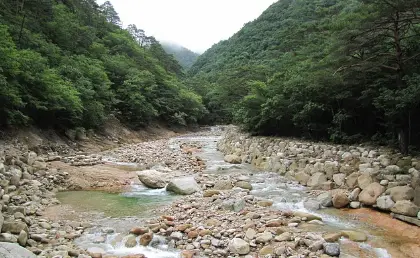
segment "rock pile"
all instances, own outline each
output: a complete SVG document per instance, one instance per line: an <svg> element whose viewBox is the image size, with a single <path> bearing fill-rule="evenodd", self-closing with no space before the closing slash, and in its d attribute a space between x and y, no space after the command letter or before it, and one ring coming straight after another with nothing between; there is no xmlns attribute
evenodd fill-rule
<svg viewBox="0 0 420 258"><path fill-rule="evenodd" d="M367 146L352 146L305 142L291 139L254 137L240 133L237 128L229 128L218 145L219 150L226 154L225 159L232 163L244 162L269 171L277 172L290 179L296 180L303 185L319 190L330 191L327 199L324 195L322 206L326 206L358 208L362 206L370 206L397 214L396 218L420 225L420 196L420 158L404 156L390 149ZM338 192L334 189L343 189Z"/></svg>
<svg viewBox="0 0 420 258"><path fill-rule="evenodd" d="M44 158L38 156L33 152L29 152L24 155L8 155L0 158L0 227L1 231L0 236L0 242L5 242L13 244L11 245L0 243L0 255L3 250L10 250L21 255L16 257L33 257L30 253L17 247L19 245L28 249L41 257L57 257L57 255L64 257L72 256L77 257L81 252L71 244L71 240L80 235L83 231L83 227L80 223L66 224L53 223L41 218L42 211L47 207L59 203L54 197L54 191L67 180L68 173L48 168L48 164Z"/></svg>
<svg viewBox="0 0 420 258"><path fill-rule="evenodd" d="M73 156L67 156L61 159L63 162L68 163L74 166L93 166L99 164L103 164L104 162L102 159L102 155L96 154L77 154Z"/></svg>

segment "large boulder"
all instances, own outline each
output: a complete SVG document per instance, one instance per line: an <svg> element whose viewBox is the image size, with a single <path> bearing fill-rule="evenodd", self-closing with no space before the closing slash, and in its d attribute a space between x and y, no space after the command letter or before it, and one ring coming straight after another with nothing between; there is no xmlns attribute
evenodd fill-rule
<svg viewBox="0 0 420 258"><path fill-rule="evenodd" d="M420 208L412 202L411 202L407 200L400 200L402 201L397 201L395 204L391 209L391 211L395 213L413 217L416 217L418 213L420 210Z"/></svg>
<svg viewBox="0 0 420 258"><path fill-rule="evenodd" d="M402 200L411 200L413 199L415 194L414 189L408 186L398 186L390 188L385 192L389 194L394 202Z"/></svg>
<svg viewBox="0 0 420 258"><path fill-rule="evenodd" d="M307 186L315 188L317 188L321 187L323 183L327 182L327 178L326 175L320 172L316 172L318 173L313 174L310 178L307 183Z"/></svg>
<svg viewBox="0 0 420 258"><path fill-rule="evenodd" d="M17 244L11 243L7 243L1 242L0 245L0 257L3 258L18 258L16 257L23 258L36 258L36 255L31 252L28 250L22 247Z"/></svg>
<svg viewBox="0 0 420 258"><path fill-rule="evenodd" d="M358 178L360 175L360 173L358 172L355 172L351 173L351 174L347 176L346 181L346 185L350 188L352 189L356 187L357 185Z"/></svg>
<svg viewBox="0 0 420 258"><path fill-rule="evenodd" d="M348 197L346 192L342 190L336 190L338 191L334 191L334 192L332 195L332 203L335 208L342 208L346 207L349 203L350 201Z"/></svg>
<svg viewBox="0 0 420 258"><path fill-rule="evenodd" d="M8 222L4 222L1 231L4 232L9 232L15 234L21 234L19 233L23 230L27 232L28 232L28 228L26 224L26 223L18 221L6 221Z"/></svg>
<svg viewBox="0 0 420 258"><path fill-rule="evenodd" d="M390 196L382 196L378 198L376 202L376 205L379 209L389 211L395 204L395 203Z"/></svg>
<svg viewBox="0 0 420 258"><path fill-rule="evenodd" d="M346 175L343 173L333 174L333 179L334 183L338 185L339 186L343 186L345 181Z"/></svg>
<svg viewBox="0 0 420 258"><path fill-rule="evenodd" d="M331 192L326 192L324 193L323 193L317 196L317 199L323 207L328 207L332 206L332 196Z"/></svg>
<svg viewBox="0 0 420 258"><path fill-rule="evenodd" d="M137 172L137 175L140 181L145 185L150 188L156 189L165 188L166 184L168 183L166 179L168 176L167 174L160 172L156 170L143 170L145 171L141 171Z"/></svg>
<svg viewBox="0 0 420 258"><path fill-rule="evenodd" d="M415 188L414 197L414 202L416 205L420 207L420 186L418 186Z"/></svg>
<svg viewBox="0 0 420 258"><path fill-rule="evenodd" d="M227 155L224 157L224 161L232 164L241 164L242 160L241 159L238 155Z"/></svg>
<svg viewBox="0 0 420 258"><path fill-rule="evenodd" d="M357 180L358 181L358 185L362 190L366 188L367 186L373 182L373 181L372 177L368 174L363 174L359 176Z"/></svg>
<svg viewBox="0 0 420 258"><path fill-rule="evenodd" d="M181 177L179 178L175 178L170 181L166 188L167 191L173 192L177 194L185 195L189 195L199 191L201 190L200 186L197 183L194 178L195 177Z"/></svg>
<svg viewBox="0 0 420 258"><path fill-rule="evenodd" d="M363 204L368 205L372 205L376 204L376 201L379 196L385 191L385 187L376 182L368 185L359 195L359 201Z"/></svg>
<svg viewBox="0 0 420 258"><path fill-rule="evenodd" d="M295 178L299 183L303 185L307 185L307 183L310 178L311 177L307 174L303 172L298 172L300 173L295 174Z"/></svg>
<svg viewBox="0 0 420 258"><path fill-rule="evenodd" d="M245 255L249 253L250 251L250 247L248 243L244 240L239 238L234 238L230 241L229 246L229 248L230 252L234 254Z"/></svg>

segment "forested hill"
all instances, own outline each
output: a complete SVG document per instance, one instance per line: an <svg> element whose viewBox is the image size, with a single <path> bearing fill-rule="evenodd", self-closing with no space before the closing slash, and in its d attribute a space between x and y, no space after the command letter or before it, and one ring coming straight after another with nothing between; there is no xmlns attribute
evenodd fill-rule
<svg viewBox="0 0 420 258"><path fill-rule="evenodd" d="M172 43L166 42L162 42L162 45L165 51L169 54L173 55L174 57L185 70L188 70L196 61L199 55L199 54L196 53L182 46Z"/></svg>
<svg viewBox="0 0 420 258"><path fill-rule="evenodd" d="M111 3L107 2L100 6L93 0L44 0L40 1L2 0L0 6L0 126L24 126L32 124L37 126L61 129L76 127L95 128L101 126L107 116L114 114L123 122L135 128L146 125L151 121L157 120L172 124L180 124L195 123L205 112L200 96L187 89L180 79L183 75L182 68L176 60L165 52L159 42L134 25L130 25L123 29L119 18Z"/></svg>
<svg viewBox="0 0 420 258"><path fill-rule="evenodd" d="M349 143L365 140L399 144L402 151L407 152L409 144L420 146L420 44L420 0L281 0L271 6L256 20L247 24L228 40L220 42L201 55L190 71L189 86L202 95L211 115L206 117L213 121L236 122L255 134L295 136Z"/></svg>

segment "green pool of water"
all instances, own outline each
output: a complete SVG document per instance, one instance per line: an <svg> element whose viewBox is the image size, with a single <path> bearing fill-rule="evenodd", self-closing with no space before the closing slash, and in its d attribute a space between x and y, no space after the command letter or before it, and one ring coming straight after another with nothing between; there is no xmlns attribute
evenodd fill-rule
<svg viewBox="0 0 420 258"><path fill-rule="evenodd" d="M172 195L140 195L128 197L120 194L116 194L96 191L68 191L57 193L57 197L61 203L69 205L77 211L90 212L97 212L102 213L108 217L123 217L127 216L148 217L153 215L153 209L170 203L175 197Z"/></svg>

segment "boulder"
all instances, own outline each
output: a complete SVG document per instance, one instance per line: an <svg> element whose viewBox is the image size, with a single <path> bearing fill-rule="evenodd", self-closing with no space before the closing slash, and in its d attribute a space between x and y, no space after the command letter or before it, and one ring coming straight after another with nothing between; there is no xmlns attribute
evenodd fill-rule
<svg viewBox="0 0 420 258"><path fill-rule="evenodd" d="M359 201L363 204L368 205L372 205L376 204L376 201L379 196L385 191L385 187L381 186L379 183L375 182L368 185L359 195Z"/></svg>
<svg viewBox="0 0 420 258"><path fill-rule="evenodd" d="M311 210L319 210L321 207L321 203L317 200L310 199L305 201L304 200L303 204L306 209Z"/></svg>
<svg viewBox="0 0 420 258"><path fill-rule="evenodd" d="M417 186L414 191L414 198L413 202L418 206L420 207L420 186Z"/></svg>
<svg viewBox="0 0 420 258"><path fill-rule="evenodd" d="M21 234L19 233L23 230L27 232L28 232L28 228L26 224L26 223L18 221L9 221L3 223L2 232L9 232L15 234Z"/></svg>
<svg viewBox="0 0 420 258"><path fill-rule="evenodd" d="M200 186L197 183L194 178L195 177L181 177L179 178L175 178L170 181L166 188L167 191L173 192L177 194L185 195L189 195L199 191L201 190Z"/></svg>
<svg viewBox="0 0 420 258"><path fill-rule="evenodd" d="M316 188L320 187L323 183L327 182L327 180L326 175L320 172L316 172L318 173L313 174L310 178L307 183L307 186L311 187Z"/></svg>
<svg viewBox="0 0 420 258"><path fill-rule="evenodd" d="M153 237L153 233L151 232L144 234L140 237L140 245L144 246L148 246L151 241L152 241Z"/></svg>
<svg viewBox="0 0 420 258"><path fill-rule="evenodd" d="M340 254L340 245L337 243L325 243L324 242L323 247L325 254L329 255L330 256L339 256Z"/></svg>
<svg viewBox="0 0 420 258"><path fill-rule="evenodd" d="M391 196L382 196L378 198L376 202L376 205L379 209L389 211L395 204L396 203L392 200Z"/></svg>
<svg viewBox="0 0 420 258"><path fill-rule="evenodd" d="M415 193L414 189L408 186L398 186L390 188L385 192L390 195L393 201L396 202L402 200L412 200L414 197Z"/></svg>
<svg viewBox="0 0 420 258"><path fill-rule="evenodd" d="M349 195L349 199L350 201L354 201L358 200L359 195L361 191L361 189L359 188L355 188Z"/></svg>
<svg viewBox="0 0 420 258"><path fill-rule="evenodd" d="M420 210L420 208L412 202L411 202L407 200L399 200L401 201L397 201L393 207L392 206L391 211L395 213L412 217L416 217L418 213Z"/></svg>
<svg viewBox="0 0 420 258"><path fill-rule="evenodd" d="M386 166L385 171L382 172L383 174L392 175L398 174L401 170L401 168L399 166L395 165L388 165L390 166Z"/></svg>
<svg viewBox="0 0 420 258"><path fill-rule="evenodd" d="M239 238L234 238L230 241L229 246L229 248L230 252L234 254L245 255L249 253L250 252L250 248L249 244L245 241Z"/></svg>
<svg viewBox="0 0 420 258"><path fill-rule="evenodd" d="M344 191L335 191L332 196L332 202L334 207L337 208L342 208L346 207L349 203L350 201L348 197L346 192Z"/></svg>
<svg viewBox="0 0 420 258"><path fill-rule="evenodd" d="M0 245L0 257L5 258L18 258L16 257L23 258L36 258L36 255L31 252L28 250L22 247L17 244L11 243L7 243L1 242Z"/></svg>
<svg viewBox="0 0 420 258"><path fill-rule="evenodd" d="M357 182L360 175L360 173L358 172L355 172L351 173L351 174L347 176L346 181L346 185L350 188L352 189L356 187L357 186Z"/></svg>
<svg viewBox="0 0 420 258"><path fill-rule="evenodd" d="M367 186L373 182L373 181L372 177L368 174L363 174L359 176L357 180L358 181L358 185L362 190L366 188Z"/></svg>
<svg viewBox="0 0 420 258"><path fill-rule="evenodd" d="M307 185L307 183L310 178L311 177L307 174L303 172L298 172L300 173L295 174L295 178L299 183L303 185Z"/></svg>
<svg viewBox="0 0 420 258"><path fill-rule="evenodd" d="M137 240L135 235L131 235L126 239L125 246L125 247L129 248L133 248L133 247L137 246Z"/></svg>
<svg viewBox="0 0 420 258"><path fill-rule="evenodd" d="M413 217L406 216L399 214L391 213L392 217L411 224L416 225L420 227L420 216L419 218L420 213L419 211L417 218Z"/></svg>
<svg viewBox="0 0 420 258"><path fill-rule="evenodd" d="M335 184L339 186L343 186L345 181L346 175L344 173L340 173L338 174L334 174L333 176L333 180Z"/></svg>
<svg viewBox="0 0 420 258"><path fill-rule="evenodd" d="M350 205L350 208L356 209L360 208L361 205L360 202L356 201L351 201L349 207Z"/></svg>
<svg viewBox="0 0 420 258"><path fill-rule="evenodd" d="M361 232L348 230L349 231L343 231L342 230L341 235L353 241L358 242L363 242L367 240L367 237L365 233Z"/></svg>
<svg viewBox="0 0 420 258"><path fill-rule="evenodd" d="M333 205L332 202L332 196L331 192L327 192L323 193L317 196L317 199L323 207L331 207Z"/></svg>
<svg viewBox="0 0 420 258"><path fill-rule="evenodd" d="M227 155L225 156L224 157L224 161L228 163L235 164L241 164L242 162L241 158L237 155Z"/></svg>
<svg viewBox="0 0 420 258"><path fill-rule="evenodd" d="M160 172L156 170L143 170L145 171L141 171L137 172L137 175L140 181L146 186L150 188L156 189L165 188L166 184L168 183L166 179L168 176L167 174Z"/></svg>

